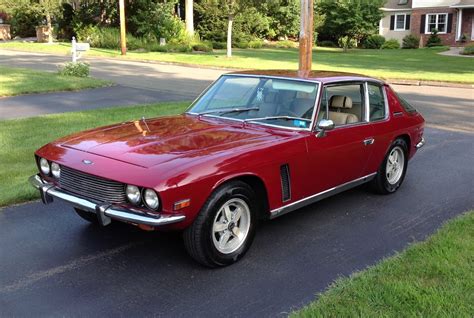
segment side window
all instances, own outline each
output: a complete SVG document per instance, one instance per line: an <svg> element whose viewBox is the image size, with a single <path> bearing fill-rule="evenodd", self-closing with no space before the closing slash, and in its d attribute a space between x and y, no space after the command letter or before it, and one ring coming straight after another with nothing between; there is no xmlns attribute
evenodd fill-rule
<svg viewBox="0 0 474 318"><path fill-rule="evenodd" d="M373 84L368 84L369 103L369 107L370 121L374 121L384 119L386 115L385 102L383 91L383 87Z"/></svg>
<svg viewBox="0 0 474 318"><path fill-rule="evenodd" d="M336 126L340 126L354 123L363 122L365 117L364 96L364 84L347 84L345 85L328 86L323 89L323 94L321 104L320 113L318 117L318 121L324 118L332 120Z"/></svg>

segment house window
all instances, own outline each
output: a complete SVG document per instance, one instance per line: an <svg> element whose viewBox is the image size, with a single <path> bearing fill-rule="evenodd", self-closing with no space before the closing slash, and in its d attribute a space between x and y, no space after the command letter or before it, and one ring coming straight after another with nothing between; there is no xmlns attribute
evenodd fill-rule
<svg viewBox="0 0 474 318"><path fill-rule="evenodd" d="M408 0L399 0L398 6L399 5L404 5L408 4Z"/></svg>
<svg viewBox="0 0 474 318"><path fill-rule="evenodd" d="M396 14L395 17L395 30L398 31L405 31L406 21L407 14Z"/></svg>
<svg viewBox="0 0 474 318"><path fill-rule="evenodd" d="M446 33L447 31L447 27L448 15L447 13L444 13L440 14L428 14L426 20L426 32L424 33L428 34L432 33L435 28L440 33Z"/></svg>

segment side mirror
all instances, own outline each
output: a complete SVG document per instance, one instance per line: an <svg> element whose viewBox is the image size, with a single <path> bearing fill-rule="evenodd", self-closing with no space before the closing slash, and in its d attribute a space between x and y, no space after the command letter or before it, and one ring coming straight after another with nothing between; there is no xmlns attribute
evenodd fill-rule
<svg viewBox="0 0 474 318"><path fill-rule="evenodd" d="M317 127L319 131L318 132L316 136L319 137L317 138L323 137L326 135L326 131L327 131L331 130L335 128L335 125L333 121L331 120L322 119L319 123Z"/></svg>

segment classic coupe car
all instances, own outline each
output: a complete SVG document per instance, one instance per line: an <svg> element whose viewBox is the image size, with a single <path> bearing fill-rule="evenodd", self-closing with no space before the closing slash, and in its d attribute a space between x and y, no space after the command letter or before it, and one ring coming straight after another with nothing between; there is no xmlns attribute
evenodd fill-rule
<svg viewBox="0 0 474 318"><path fill-rule="evenodd" d="M161 229L183 231L184 243L189 254L199 263L212 267L229 265L240 259L249 248L254 237L258 220L274 218L350 188L369 182L378 193L387 194L397 191L404 179L409 159L424 145L424 118L382 81L364 76L344 73L313 72L306 78L300 78L295 71L248 71L223 75L200 96L185 113L176 116L135 120L79 133L58 140L44 146L35 153L39 173L29 178L32 185L39 189L44 203L50 203L55 198L69 202L84 220L105 226L114 221L126 222L147 230Z"/></svg>

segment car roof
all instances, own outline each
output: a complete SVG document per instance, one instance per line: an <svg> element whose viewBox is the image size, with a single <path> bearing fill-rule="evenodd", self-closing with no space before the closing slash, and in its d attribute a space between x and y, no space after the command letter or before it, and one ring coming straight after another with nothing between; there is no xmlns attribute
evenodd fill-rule
<svg viewBox="0 0 474 318"><path fill-rule="evenodd" d="M338 82L351 81L368 81L377 82L381 84L385 83L381 79L374 78L359 74L343 72L325 71L311 71L308 75L304 77L300 76L296 70L246 70L244 71L238 71L229 73L227 74L234 75L264 76L280 77L285 78L292 78L306 80L311 80L320 82L326 84Z"/></svg>

